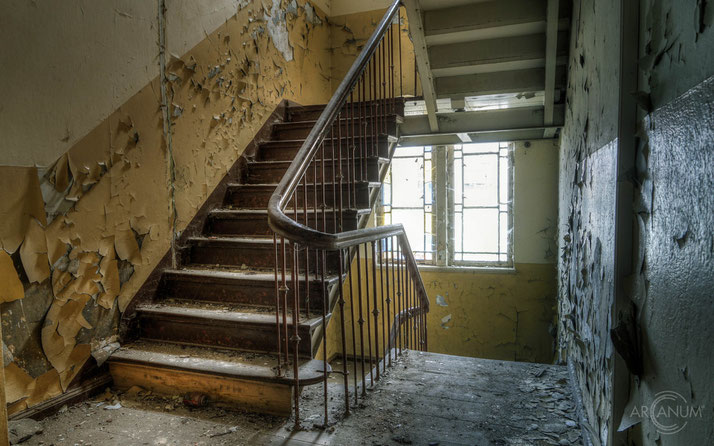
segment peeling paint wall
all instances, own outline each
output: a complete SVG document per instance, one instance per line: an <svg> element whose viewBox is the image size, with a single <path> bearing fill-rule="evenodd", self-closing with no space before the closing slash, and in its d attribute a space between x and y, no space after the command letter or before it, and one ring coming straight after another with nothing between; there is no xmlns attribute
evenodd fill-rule
<svg viewBox="0 0 714 446"><path fill-rule="evenodd" d="M634 274L626 280L626 292L634 304L644 370L642 378L613 376L616 353L610 338L614 311L615 195L616 180L619 41L619 2L574 1L565 128L561 140L559 203L559 358L572 362L587 418L587 428L594 444L609 444L619 426L635 426L626 436L633 444L708 444L712 442L712 401L710 389L712 346L712 246L711 235L712 195L711 154L712 81L702 82L714 73L714 33L711 26L714 8L710 1L672 1L644 0L640 2L640 67L637 97L639 112L635 203ZM689 419L686 429L671 436L659 433L651 420L620 420L613 417L621 408L630 413L634 407L650 406L660 390L677 391L693 404L706 406L702 419ZM613 379L631 381L629 400L625 408L613 407Z"/></svg>
<svg viewBox="0 0 714 446"><path fill-rule="evenodd" d="M381 20L384 16L386 9L370 10L360 9L360 12L332 16L329 20L331 36L332 66L332 90L335 91ZM415 63L413 45L409 37L407 16L403 8L400 8L402 63L401 76L402 80L401 91L405 97L415 95L414 75ZM395 62L395 80L399 77L398 65L399 57L398 51L399 47L395 46L394 54ZM395 94L400 94L400 84L396 81ZM421 85L417 83L417 92L421 95ZM395 41L400 37L395 31Z"/></svg>
<svg viewBox="0 0 714 446"><path fill-rule="evenodd" d="M289 13L281 12L289 2L283 1L277 15L272 5L246 1L214 3L212 8L192 2L167 0L165 12L159 15L156 3L151 3L153 10L140 15L131 9L118 7L115 19L132 25L103 28L102 13L84 5L86 17L77 17L79 34L90 28L84 39L95 39L97 33L110 30L101 42L143 43L150 48L153 74L146 78L145 65L128 64L110 69L111 75L101 80L105 88L128 88L141 80L145 83L116 106L119 97L90 96L96 106L77 111L55 111L57 119L83 114L83 124L99 120L84 136L66 141L67 147L48 168L0 166L0 244L0 275L5 288L0 294L7 398L11 414L63 393L83 367L103 362L115 347L120 314L167 250L173 233L183 229L283 98L306 104L325 103L330 97L329 29L323 12L300 0ZM32 120L24 120L14 132L27 136L19 152L30 165L59 151L53 135L39 133ZM61 30L52 29L45 38L56 43L57 58L70 60L86 47L64 45ZM37 98L31 88L19 84L20 95L29 98L27 107L39 108L66 93L49 90ZM101 77L104 66L89 57L83 70ZM277 45L267 28L270 20L287 40ZM53 84L52 73L44 70L32 75ZM165 30L166 50L157 45L160 28ZM166 77L157 77L160 58L165 61ZM281 50L290 47L294 60L288 61ZM142 25L151 33L132 35ZM35 1L30 7L40 10L47 6ZM105 51L104 56L124 60L116 55ZM44 145L33 144L38 133ZM13 113L8 105L2 113ZM100 111L109 108L108 118Z"/></svg>
<svg viewBox="0 0 714 446"><path fill-rule="evenodd" d="M642 420L641 435L632 434L638 444L684 445L714 443L714 395L712 388L714 345L711 341L714 337L714 230L714 89L714 76L651 114L643 123L646 143L642 147L643 171L639 172L644 181L637 202L640 248L636 276L632 278L632 297L638 308L638 322L641 329L644 371L641 381L634 381L627 412L636 406L651 405L661 391L675 391L684 397L692 407L703 407L703 416L682 420L688 424L682 431L672 435L661 435L651 419Z"/></svg>
<svg viewBox="0 0 714 446"><path fill-rule="evenodd" d="M573 362L584 405L590 434L595 444L606 444L610 436L612 407L612 366L614 353L609 337L611 314L614 303L614 282L615 174L617 123L619 60L619 19L612 11L619 11L619 2L583 0L574 2L573 8L565 124L561 138L559 200L559 341L560 359Z"/></svg>

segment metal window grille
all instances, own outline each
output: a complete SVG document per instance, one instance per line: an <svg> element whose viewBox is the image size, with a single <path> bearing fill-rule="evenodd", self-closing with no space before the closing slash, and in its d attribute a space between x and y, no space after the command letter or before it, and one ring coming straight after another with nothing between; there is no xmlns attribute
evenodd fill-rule
<svg viewBox="0 0 714 446"><path fill-rule="evenodd" d="M404 225L416 259L422 263L430 264L434 262L435 253L434 222L433 206L434 202L434 194L432 176L432 146L424 147L397 147L391 166L382 188L381 217L383 225L395 223L400 223Z"/></svg>
<svg viewBox="0 0 714 446"><path fill-rule="evenodd" d="M416 257L421 264L437 264L452 265L513 266L513 147L512 143L482 143L439 147L397 147L383 187L380 217L380 224L402 223L405 227ZM439 218L447 219L449 224L437 224L436 197L447 197L448 204ZM437 240L446 240L446 255L437 257ZM438 170L445 172L446 181L436 182ZM448 156L435 156L436 149L447 151ZM439 193L438 188L446 188L445 193ZM440 242L439 253L443 249Z"/></svg>

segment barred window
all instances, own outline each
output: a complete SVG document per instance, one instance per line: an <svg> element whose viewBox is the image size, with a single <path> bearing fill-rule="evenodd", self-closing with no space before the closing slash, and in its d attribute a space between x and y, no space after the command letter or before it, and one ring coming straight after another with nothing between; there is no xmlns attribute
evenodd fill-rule
<svg viewBox="0 0 714 446"><path fill-rule="evenodd" d="M424 264L448 266L493 266L508 267L513 265L513 143L474 143L447 146L397 147L382 191L381 224L400 223L404 225L417 260Z"/></svg>

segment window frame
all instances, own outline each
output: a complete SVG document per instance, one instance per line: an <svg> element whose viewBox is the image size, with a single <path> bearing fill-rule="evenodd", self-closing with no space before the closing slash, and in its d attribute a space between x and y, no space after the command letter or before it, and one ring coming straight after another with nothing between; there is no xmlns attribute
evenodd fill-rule
<svg viewBox="0 0 714 446"><path fill-rule="evenodd" d="M426 261L426 253L418 263L422 266L429 268L468 268L494 270L509 270L514 268L514 215L513 211L514 193L515 160L514 153L515 145L511 142L497 142L498 150L483 153L497 156L497 184L496 193L498 197L496 206L479 206L498 210L498 252L483 253L483 255L497 255L499 260L490 261L456 260L457 254L466 254L456 250L456 222L457 210L455 180L454 161L460 149L462 157L464 144L424 146L431 147L431 221L432 259ZM508 163L505 202L502 199L501 165L504 161ZM501 251L501 217L506 214L506 249ZM378 205L378 221L385 223L384 189ZM461 175L462 187L461 215L463 219L464 203L464 176ZM425 253L429 252L426 244L427 230L425 220L424 235ZM384 186L390 188L389 195L392 200L392 183L385 181ZM427 181L426 172L423 172L425 195ZM398 147L395 152L396 158L407 158L415 156L397 156ZM392 164L387 174L391 175ZM466 156L480 156L474 153ZM423 208L426 216L426 203ZM423 196L423 204L427 201ZM423 149L422 154L427 151Z"/></svg>

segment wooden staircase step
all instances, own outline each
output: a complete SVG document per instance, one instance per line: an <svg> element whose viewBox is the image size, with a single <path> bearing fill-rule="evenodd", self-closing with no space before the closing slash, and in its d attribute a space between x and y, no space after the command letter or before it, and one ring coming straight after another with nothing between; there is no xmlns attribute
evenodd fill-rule
<svg viewBox="0 0 714 446"><path fill-rule="evenodd" d="M224 205L244 209L266 209L272 195L277 188L277 184L228 184ZM350 204L356 199L357 207L369 208L370 191L374 188L379 188L382 183L362 181L354 185L342 184L342 202L344 207L348 205L348 192L353 195L349 198ZM325 191L325 203L329 206L339 206L339 187L335 185L334 192L332 184L324 184L318 183L316 186L308 183L307 192L307 203L309 208L322 203L323 187ZM305 191L301 185L298 195L298 208L302 208L304 204Z"/></svg>
<svg viewBox="0 0 714 446"><path fill-rule="evenodd" d="M287 417L291 412L291 398L293 382L292 368L288 368L279 376L275 367L277 360L275 355L263 355L154 342L140 341L123 347L112 355L109 361L109 367L116 387L123 390L136 386L158 393L170 395L183 395L189 392L198 392L207 396L210 401L229 403L256 412ZM324 362L316 360L302 360L299 365L299 376L301 385L315 384L323 379Z"/></svg>
<svg viewBox="0 0 714 446"><path fill-rule="evenodd" d="M287 120L294 121L317 120L325 108L325 105L310 105L304 106L294 105L287 108L286 113ZM403 100L396 100L396 114L402 116L403 116L404 104ZM373 104L370 100L366 102L358 102L353 106L356 108L360 105L364 107L368 107Z"/></svg>
<svg viewBox="0 0 714 446"><path fill-rule="evenodd" d="M270 270L262 271L243 271L237 272L206 269L184 269L180 270L166 270L162 276L160 287L158 291L158 298L173 298L196 302L227 304L234 304L275 307L275 280L274 271ZM311 275L309 283L309 296L306 290L306 285L304 274L300 274L300 300L301 308L305 308L309 299L311 309L321 309L323 301L322 294L322 282ZM329 287L337 281L337 275L328 275L325 279ZM288 292L289 307L292 307L293 291L291 288ZM287 281L292 285L292 275L288 274ZM273 251L271 239L269 251Z"/></svg>
<svg viewBox="0 0 714 446"><path fill-rule="evenodd" d="M354 131L358 134L375 135L397 135L397 127L403 120L401 116L395 115L387 115L386 120L366 118L362 118L362 127L360 131L358 119L343 119L340 121L342 134L346 134L347 131ZM315 127L317 121L312 120L306 121L295 121L279 123L274 124L272 130L272 139L297 139L306 138L311 130ZM335 124L335 133L339 127Z"/></svg>
<svg viewBox="0 0 714 446"><path fill-rule="evenodd" d="M260 236L267 237L273 234L268 224L267 210L225 209L220 209L209 212L204 231L206 235L234 236ZM370 213L370 209L343 209L342 231L356 230L359 217ZM333 232L335 226L332 209L326 209L325 218L327 223L326 232ZM308 221L315 222L315 210L308 210L307 215ZM319 209L317 213L320 219L320 230L322 223L322 213ZM300 215L301 219L304 215L301 211Z"/></svg>
<svg viewBox="0 0 714 446"><path fill-rule="evenodd" d="M247 164L242 183L245 184L267 184L276 183L280 181L290 165L291 161L252 161ZM389 163L389 159L380 157L369 157L364 160L357 159L354 166L343 159L343 175L347 175L348 170L356 169L356 177L358 181L380 182L380 167ZM322 166L318 161L316 170L311 166L307 169L306 176L307 183L312 183L316 177L318 182L322 180ZM325 177L330 180L336 177L333 173L331 161L326 161L324 167L325 173ZM360 165L366 168L366 177L361 176L359 172ZM334 168L337 170L338 166Z"/></svg>
<svg viewBox="0 0 714 446"><path fill-rule="evenodd" d="M214 306L172 302L167 304L147 304L137 307L141 339L190 345L269 353L275 353L277 349L277 330L274 310L267 308ZM302 319L298 324L298 332L301 338L298 350L301 355L308 357L312 355L312 341L313 333L321 323L321 318L315 316L308 319ZM293 326L292 317L288 317L288 330L292 334Z"/></svg>
<svg viewBox="0 0 714 446"><path fill-rule="evenodd" d="M327 139L325 143L325 151L326 157L332 157L332 146L334 143L335 149L335 158L339 157L337 150L338 146L342 148L342 155L345 159L349 154L351 155L350 147L356 147L360 150L370 151L375 143L380 157L389 158L389 148L398 141L397 137L390 135L380 135L375 139L374 137L360 136L349 138L344 134L341 138ZM257 156L257 160L292 160L304 143L306 139L287 139L285 140L279 140L267 141L260 144Z"/></svg>

